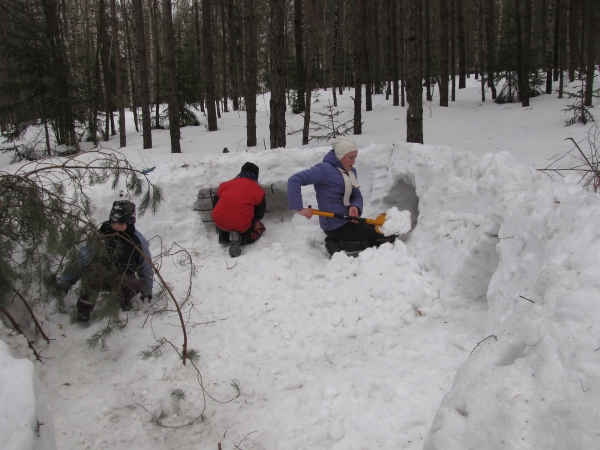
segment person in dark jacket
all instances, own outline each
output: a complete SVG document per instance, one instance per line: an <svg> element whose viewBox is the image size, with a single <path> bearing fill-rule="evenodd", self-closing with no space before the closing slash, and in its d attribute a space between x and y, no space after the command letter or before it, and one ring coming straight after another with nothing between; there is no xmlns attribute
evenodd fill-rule
<svg viewBox="0 0 600 450"><path fill-rule="evenodd" d="M229 243L229 253L231 257L238 257L241 253L240 246L253 243L267 230L261 220L264 216L266 208L265 192L258 183L259 167L248 161L242 166L241 171L234 179L221 183L213 201L213 209L212 216L218 231L219 243L225 244Z"/></svg>
<svg viewBox="0 0 600 450"><path fill-rule="evenodd" d="M301 192L301 186L314 185L319 210L356 217L360 217L363 209L363 199L357 179L357 172L354 166L358 154L358 150L354 141L347 137L341 136L332 142L333 149L325 155L323 161L310 169L299 172L290 177L288 181L288 208L309 219L313 216L312 209L304 207ZM336 252L343 251L354 253L370 247L377 246L384 242L393 242L394 237L387 237L377 231L374 226L366 223L347 221L343 219L323 217L319 217L320 226L326 234L326 249L331 256Z"/></svg>
<svg viewBox="0 0 600 450"><path fill-rule="evenodd" d="M101 224L98 233L99 243L95 241L85 245L79 251L79 259L74 266L67 268L58 281L58 286L67 291L81 278L81 285L77 304L76 321L88 323L100 291L117 291L121 307L125 312L131 308L131 300L141 292L150 301L152 297L153 281L153 270L149 263L151 256L148 242L135 227L136 216L135 204L127 200L120 200L113 203L109 220Z"/></svg>

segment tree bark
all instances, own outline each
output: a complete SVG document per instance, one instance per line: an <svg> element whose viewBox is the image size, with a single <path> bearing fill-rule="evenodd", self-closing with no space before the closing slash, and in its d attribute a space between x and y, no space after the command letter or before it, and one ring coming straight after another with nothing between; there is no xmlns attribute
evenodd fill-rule
<svg viewBox="0 0 600 450"><path fill-rule="evenodd" d="M407 124L407 142L418 143L423 144L423 116L422 93L422 44L421 23L422 9L421 0L407 0L407 34L407 89L408 93Z"/></svg>
<svg viewBox="0 0 600 450"><path fill-rule="evenodd" d="M425 74L426 96L426 101L432 101L431 82L431 67L432 63L431 58L431 47L430 43L431 41L430 37L431 33L430 26L430 4L429 0L424 0L425 16L425 20L424 33L422 30L422 35L424 35L425 41L425 49L426 53L425 62Z"/></svg>
<svg viewBox="0 0 600 450"><path fill-rule="evenodd" d="M451 0L451 60L450 64L451 70L451 101L456 101L456 32L455 34L456 23L455 25L456 19L455 13L456 5L456 0Z"/></svg>
<svg viewBox="0 0 600 450"><path fill-rule="evenodd" d="M176 63L175 52L175 39L173 26L171 0L162 0L163 16L163 27L165 51L165 59L168 83L169 85L167 89L168 97L168 104L169 126L171 142L171 153L181 153L180 140L180 117L178 95L178 87Z"/></svg>
<svg viewBox="0 0 600 450"><path fill-rule="evenodd" d="M125 118L121 67L121 54L118 36L118 26L116 10L116 0L110 0L111 2L112 30L113 52L115 64L116 86L117 105L119 112L119 125L120 147L126 147L126 141Z"/></svg>
<svg viewBox="0 0 600 450"><path fill-rule="evenodd" d="M306 28L307 34L307 56L306 75L305 102L304 119L302 145L307 145L309 141L309 132L311 112L311 97L313 85L313 72L315 51L314 50L314 34L317 28L316 25L316 21L318 16L317 11L317 0L309 0Z"/></svg>
<svg viewBox="0 0 600 450"><path fill-rule="evenodd" d="M226 27L225 5L225 0L221 0L221 14L222 36L222 82L223 90L222 88L223 104L223 112L228 112L228 93L227 86L228 82L227 63L227 50Z"/></svg>
<svg viewBox="0 0 600 450"><path fill-rule="evenodd" d="M112 92L110 74L110 51L108 41L108 35L106 17L106 7L105 0L99 0L99 19L98 32L100 33L101 43L101 55L104 90L105 110L105 124L104 141L109 141L110 133L110 115L112 110L111 97Z"/></svg>
<svg viewBox="0 0 600 450"><path fill-rule="evenodd" d="M440 82L439 86L440 94L440 106L444 107L448 107L448 80L449 76L448 59L448 7L447 0L439 0L440 14L439 48L440 60Z"/></svg>
<svg viewBox="0 0 600 450"><path fill-rule="evenodd" d="M335 0L334 9L334 24L333 37L332 60L332 72L331 83L332 87L333 103L334 107L337 107L337 101L336 88L338 84L337 77L337 48L339 21L338 23L339 16L339 0Z"/></svg>
<svg viewBox="0 0 600 450"><path fill-rule="evenodd" d="M302 0L294 0L294 29L295 51L296 69L297 91L297 108L298 112L305 110L305 101L304 97L305 93L305 83L306 85L305 76L303 45L303 36L304 32L302 24Z"/></svg>
<svg viewBox="0 0 600 450"><path fill-rule="evenodd" d="M532 43L531 28L532 30L532 0L523 0L524 11L523 12L523 72L524 82L523 84L524 88L521 94L522 102L522 106L526 107L530 106L530 79L531 65Z"/></svg>
<svg viewBox="0 0 600 450"><path fill-rule="evenodd" d="M202 29L203 51L203 59L205 84L206 104L207 119L209 132L218 130L215 100L216 99L215 92L214 66L213 55L212 32L212 0L202 0L202 19L203 25Z"/></svg>
<svg viewBox="0 0 600 450"><path fill-rule="evenodd" d="M270 128L270 144L272 149L286 146L285 93L285 75L284 16L285 0L270 0L271 10L270 50L271 70Z"/></svg>
<svg viewBox="0 0 600 450"><path fill-rule="evenodd" d="M161 102L160 93L160 71L162 58L160 52L159 37L158 16L159 18L158 4L158 0L153 0L152 8L150 9L151 13L152 30L154 45L154 94L155 116L155 129L161 129L160 120L160 106Z"/></svg>
<svg viewBox="0 0 600 450"><path fill-rule="evenodd" d="M546 24L546 73L546 94L552 94L553 67L553 54L554 32L555 0L548 0Z"/></svg>
<svg viewBox="0 0 600 450"><path fill-rule="evenodd" d="M245 28L245 62L246 66L244 96L245 100L247 123L247 147L257 146L256 127L256 104L257 82L256 54L255 31L255 21L254 0L244 0Z"/></svg>
<svg viewBox="0 0 600 450"><path fill-rule="evenodd" d="M142 0L132 0L132 4L134 10L137 46L137 51L140 85L142 115L143 145L143 149L152 148L151 122L150 113L150 100L148 74L148 68L146 46L146 40L144 28L144 22L142 4Z"/></svg>
<svg viewBox="0 0 600 450"><path fill-rule="evenodd" d="M593 95L594 76L596 67L595 65L597 53L596 40L596 32L598 11L597 10L598 6L595 0L586 0L585 5L585 16L587 20L586 28L587 32L586 41L586 71L585 94L584 102L585 106L592 107Z"/></svg>
<svg viewBox="0 0 600 450"><path fill-rule="evenodd" d="M455 0L455 4L457 16L458 37L459 55L459 84L458 88L461 89L466 88L466 74L467 70L466 51L465 32L464 13L463 0Z"/></svg>
<svg viewBox="0 0 600 450"><path fill-rule="evenodd" d="M482 102L485 101L485 90L484 74L485 70L484 67L484 63L483 36L483 0L478 0L478 62L479 72L481 75L481 98Z"/></svg>
<svg viewBox="0 0 600 450"><path fill-rule="evenodd" d="M393 106L399 106L399 83L398 81L400 77L399 73L398 48L398 34L397 5L396 0L390 0L390 12L389 10L391 26L391 54L392 74ZM401 3L404 0L400 0Z"/></svg>
<svg viewBox="0 0 600 450"><path fill-rule="evenodd" d="M354 108L354 115L353 130L355 135L362 134L362 90L363 70L365 66L364 58L365 54L363 47L366 46L366 35L364 25L360 22L366 13L366 0L355 0L354 35L354 71L355 85Z"/></svg>
<svg viewBox="0 0 600 450"><path fill-rule="evenodd" d="M493 29L494 19L494 0L487 0L486 22L487 54L487 67L488 85L492 92L491 100L495 100L497 96L496 88L494 80L495 62L496 60L495 55L494 42L495 42Z"/></svg>

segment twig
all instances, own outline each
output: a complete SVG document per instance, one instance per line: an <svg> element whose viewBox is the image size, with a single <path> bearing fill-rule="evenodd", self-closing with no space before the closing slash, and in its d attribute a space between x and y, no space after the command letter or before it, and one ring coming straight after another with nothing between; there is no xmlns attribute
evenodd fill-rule
<svg viewBox="0 0 600 450"><path fill-rule="evenodd" d="M254 431L249 433L245 435L243 439L236 445L234 445L236 448L241 450L239 446L240 446L243 441L250 435L259 431L260 430L256 430Z"/></svg>
<svg viewBox="0 0 600 450"><path fill-rule="evenodd" d="M521 295L519 295L519 297L528 301L532 303L534 303L536 302L532 300L525 297Z"/></svg>
<svg viewBox="0 0 600 450"><path fill-rule="evenodd" d="M489 336L488 336L479 342L477 344L475 348L471 351L470 356L471 356L475 349L483 342L489 338L492 337L497 341L497 337L495 335L491 335Z"/></svg>
<svg viewBox="0 0 600 450"><path fill-rule="evenodd" d="M12 288L15 292L15 293L22 301L25 305L29 312L32 318L33 319L37 329L41 334L48 344L50 340L48 336L46 335L32 309L26 300L20 292L16 288L12 287Z"/></svg>
<svg viewBox="0 0 600 450"><path fill-rule="evenodd" d="M20 326L12 316L4 307L0 306L0 312L2 312L9 320L12 324L15 330L20 334L25 337L31 350L32 350L38 361L42 362L42 360L41 356L33 346L32 342L30 341L20 327Z"/></svg>
<svg viewBox="0 0 600 450"><path fill-rule="evenodd" d="M581 377L580 379L579 377L581 385L582 389L582 390L584 393L588 391L591 388L585 389L584 390L582 379L581 381Z"/></svg>

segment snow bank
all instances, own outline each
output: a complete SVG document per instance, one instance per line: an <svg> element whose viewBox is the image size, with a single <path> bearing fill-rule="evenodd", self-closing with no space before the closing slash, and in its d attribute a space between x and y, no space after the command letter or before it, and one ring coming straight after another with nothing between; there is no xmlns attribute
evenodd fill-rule
<svg viewBox="0 0 600 450"><path fill-rule="evenodd" d="M11 356L10 348L0 339L0 401L1 405L0 414L0 447L4 450L24 450L28 449L43 450L49 450L56 449L54 438L54 430L52 418L43 398L40 384L31 361L24 359L16 359Z"/></svg>

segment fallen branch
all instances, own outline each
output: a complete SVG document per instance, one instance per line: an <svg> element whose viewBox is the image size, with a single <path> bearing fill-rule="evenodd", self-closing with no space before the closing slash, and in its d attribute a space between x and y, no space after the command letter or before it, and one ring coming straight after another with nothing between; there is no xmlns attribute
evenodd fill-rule
<svg viewBox="0 0 600 450"><path fill-rule="evenodd" d="M4 307L0 306L0 310L9 320L12 324L14 329L20 334L25 337L31 350L32 350L38 361L42 362L42 358L41 356L34 347L31 341L27 337L20 327L20 326L12 316Z"/></svg>
<svg viewBox="0 0 600 450"><path fill-rule="evenodd" d="M479 342L477 344L473 350L471 351L470 356L471 356L475 349L483 342L489 338L492 337L497 341L497 337L495 335L491 335L489 336L488 336Z"/></svg>

